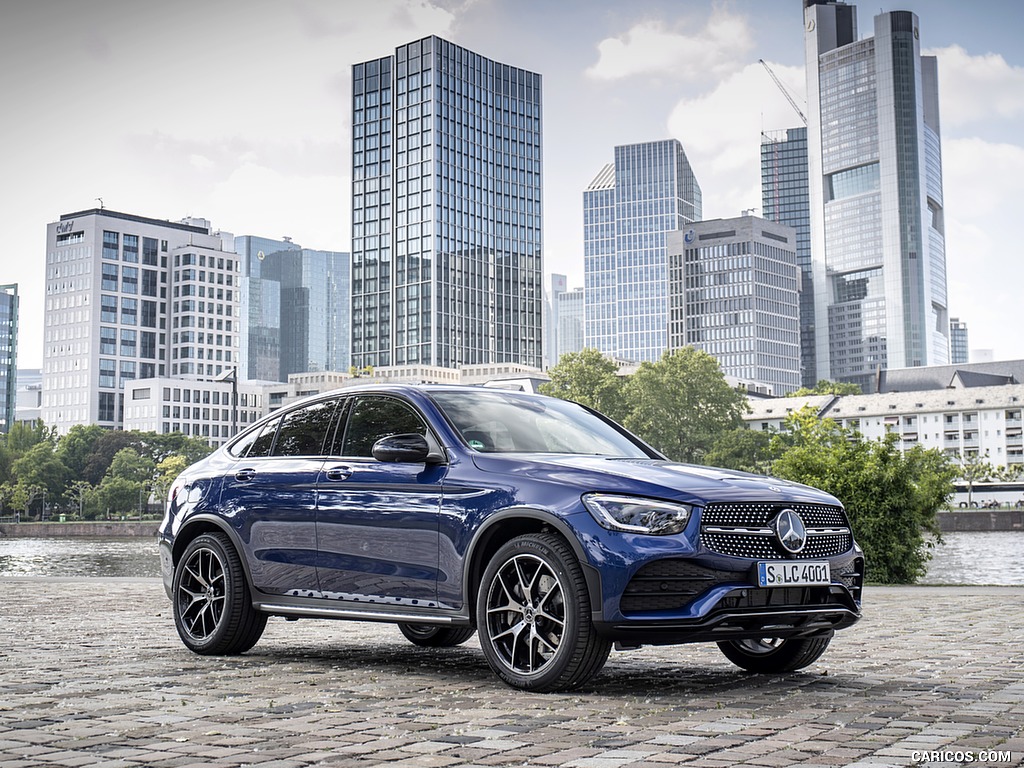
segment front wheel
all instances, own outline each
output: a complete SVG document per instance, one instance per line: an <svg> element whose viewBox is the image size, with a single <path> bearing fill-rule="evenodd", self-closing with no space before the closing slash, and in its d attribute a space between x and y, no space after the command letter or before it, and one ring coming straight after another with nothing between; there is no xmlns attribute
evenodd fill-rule
<svg viewBox="0 0 1024 768"><path fill-rule="evenodd" d="M818 659L827 648L831 640L830 636L796 639L767 638L718 642L718 647L727 658L739 667L755 673L782 673L794 671L808 666Z"/></svg>
<svg viewBox="0 0 1024 768"><path fill-rule="evenodd" d="M186 647L196 653L206 655L231 655L245 653L261 638L268 616L254 609L240 558L226 533L203 533L189 544L176 565L172 589L174 621L179 635Z"/></svg>
<svg viewBox="0 0 1024 768"><path fill-rule="evenodd" d="M588 589L583 572L570 547L561 537L548 533L521 535L511 540L499 549L485 569L478 593L476 613L481 648L490 667L505 682L515 688L539 692L575 689L586 683L602 669L612 644L597 635L591 621Z"/></svg>
<svg viewBox="0 0 1024 768"><path fill-rule="evenodd" d="M472 627L453 627L414 623L399 623L398 628L406 638L415 645L425 647L452 647L457 646L467 641L476 633Z"/></svg>

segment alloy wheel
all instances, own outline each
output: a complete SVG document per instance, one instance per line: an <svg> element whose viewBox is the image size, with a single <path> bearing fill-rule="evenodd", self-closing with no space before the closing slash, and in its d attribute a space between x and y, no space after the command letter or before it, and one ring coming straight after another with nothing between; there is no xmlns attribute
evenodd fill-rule
<svg viewBox="0 0 1024 768"><path fill-rule="evenodd" d="M512 557L502 564L490 586L486 604L487 638L500 661L510 670L519 675L532 676L540 673L552 662L562 642L566 626L564 586L546 561L532 554L521 554Z"/></svg>

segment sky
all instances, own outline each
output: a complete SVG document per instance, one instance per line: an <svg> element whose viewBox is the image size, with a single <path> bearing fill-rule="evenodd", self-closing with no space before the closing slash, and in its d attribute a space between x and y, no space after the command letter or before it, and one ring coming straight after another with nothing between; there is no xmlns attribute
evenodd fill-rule
<svg viewBox="0 0 1024 768"><path fill-rule="evenodd" d="M195 215L234 235L285 236L307 248L347 251L350 244L350 65L392 53L401 44L433 33L499 61L543 75L544 271L568 275L570 287L583 285L582 191L612 157L615 145L674 138L681 142L702 188L705 219L732 217L751 207L760 214L760 134L802 124L760 63L766 60L806 113L801 0L274 0L178 0L168 4L129 0L0 0L0 284L18 283L21 298L19 368L42 367L46 226L64 214L98 206L172 222ZM1013 314L1024 297L1024 244L1020 224L1024 174L1024 5L1018 1L877 0L857 7L861 37L872 36L874 13L908 9L918 14L922 50L939 57L939 67L950 314L968 323L971 350L992 350L996 359L1024 359L1024 320Z"/></svg>

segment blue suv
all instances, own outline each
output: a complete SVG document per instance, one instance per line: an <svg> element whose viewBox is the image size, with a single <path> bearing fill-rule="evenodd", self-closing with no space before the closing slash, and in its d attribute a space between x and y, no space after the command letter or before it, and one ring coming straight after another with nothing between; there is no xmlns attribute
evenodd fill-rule
<svg viewBox="0 0 1024 768"><path fill-rule="evenodd" d="M569 690L583 685L601 670L612 648L711 641L736 665L755 672L785 672L808 666L824 652L835 630L851 626L860 616L864 561L840 501L821 491L776 479L672 462L609 419L573 402L488 388L384 385L340 390L301 401L258 422L227 445L186 470L175 482L158 536L163 578L180 638L194 653L220 655L244 653L258 641L270 616L393 622L416 645L441 647L462 644L478 631L481 650L495 673L512 687L535 691Z"/></svg>

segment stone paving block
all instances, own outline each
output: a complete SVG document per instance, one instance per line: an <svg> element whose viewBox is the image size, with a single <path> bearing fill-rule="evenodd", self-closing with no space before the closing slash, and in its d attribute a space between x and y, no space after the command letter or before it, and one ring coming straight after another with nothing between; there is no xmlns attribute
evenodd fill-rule
<svg viewBox="0 0 1024 768"><path fill-rule="evenodd" d="M503 766L640 766L644 765L783 766L909 765L910 752L952 748L1013 750L1015 764L1024 764L1024 685L1019 642L1024 633L1024 588L867 588L867 617L856 627L837 634L826 656L804 672L772 676L749 675L734 668L712 645L646 648L612 655L604 672L581 691L569 694L533 695L505 688L487 669L475 639L457 649L419 649L385 625L271 619L261 642L250 653L234 658L195 657L179 644L159 580L0 580L18 626L0 623L0 647L19 646L19 658L0 657L0 679L20 681L0 692L0 766L80 764L122 768L202 768L412 765Z"/></svg>

